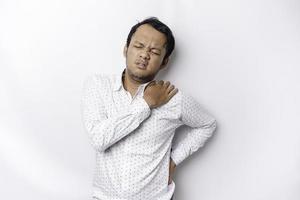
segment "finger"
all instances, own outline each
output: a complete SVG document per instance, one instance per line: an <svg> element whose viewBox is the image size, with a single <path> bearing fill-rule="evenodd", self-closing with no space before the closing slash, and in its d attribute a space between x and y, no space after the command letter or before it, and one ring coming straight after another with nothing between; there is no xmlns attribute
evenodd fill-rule
<svg viewBox="0 0 300 200"><path fill-rule="evenodd" d="M157 82L159 83L157 84L163 85L165 83L163 82L165 81L161 80Z"/></svg>
<svg viewBox="0 0 300 200"><path fill-rule="evenodd" d="M178 91L177 87L176 89L172 90L169 94L169 98L173 97Z"/></svg>
<svg viewBox="0 0 300 200"><path fill-rule="evenodd" d="M168 87L167 92L170 93L175 87L176 86L172 85Z"/></svg>
<svg viewBox="0 0 300 200"><path fill-rule="evenodd" d="M151 85L155 85L156 84L156 80L154 80L150 81L150 83L146 86Z"/></svg>
<svg viewBox="0 0 300 200"><path fill-rule="evenodd" d="M153 81L149 81L151 82L147 84L145 88L145 89L150 86L153 85L157 84L156 83L156 81L155 80L151 80Z"/></svg>
<svg viewBox="0 0 300 200"><path fill-rule="evenodd" d="M171 82L167 81L163 84L166 86L167 89L169 87L170 83Z"/></svg>

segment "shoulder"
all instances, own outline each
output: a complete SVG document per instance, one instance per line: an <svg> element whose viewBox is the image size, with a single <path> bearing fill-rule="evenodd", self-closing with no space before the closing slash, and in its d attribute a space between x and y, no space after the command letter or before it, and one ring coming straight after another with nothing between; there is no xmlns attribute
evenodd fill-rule
<svg viewBox="0 0 300 200"><path fill-rule="evenodd" d="M100 82L104 81L108 79L113 75L109 74L105 74L97 73L92 73L94 74L90 74L86 76L84 80L87 81L91 81Z"/></svg>
<svg viewBox="0 0 300 200"><path fill-rule="evenodd" d="M178 91L167 103L162 105L162 106L159 107L161 108L180 108L182 100L182 96L183 94L181 90L179 88Z"/></svg>
<svg viewBox="0 0 300 200"><path fill-rule="evenodd" d="M186 92L181 90L182 89L178 89L178 92L173 96L174 100L172 101L175 101L182 105L182 104L194 99L190 94Z"/></svg>
<svg viewBox="0 0 300 200"><path fill-rule="evenodd" d="M189 104L193 102L196 102L196 98L191 94L187 92L180 91L179 97L180 99L181 104Z"/></svg>
<svg viewBox="0 0 300 200"><path fill-rule="evenodd" d="M108 84L113 80L114 74L106 74L98 73L94 73L86 76L83 83L85 87L93 87L91 86L98 87L104 87Z"/></svg>
<svg viewBox="0 0 300 200"><path fill-rule="evenodd" d="M178 91L173 97L171 100L175 101L179 103L182 101L182 97L184 94L184 92L182 90L178 89Z"/></svg>

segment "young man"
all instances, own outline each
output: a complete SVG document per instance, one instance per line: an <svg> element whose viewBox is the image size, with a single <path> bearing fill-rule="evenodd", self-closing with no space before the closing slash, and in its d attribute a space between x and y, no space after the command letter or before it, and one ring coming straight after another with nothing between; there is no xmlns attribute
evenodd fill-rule
<svg viewBox="0 0 300 200"><path fill-rule="evenodd" d="M112 75L96 74L87 78L84 85L82 104L82 113L85 128L96 151L96 166L93 187L93 198L101 200L171 200L175 189L175 184L172 178L176 166L201 147L212 134L216 127L216 120L209 114L190 96L177 89L168 81L159 81L153 80L158 72L165 67L174 48L175 41L171 30L163 23L153 16L133 26L128 36L123 52L126 59L126 67L121 73ZM183 125L189 126L187 135L176 146L171 144L176 129Z"/></svg>

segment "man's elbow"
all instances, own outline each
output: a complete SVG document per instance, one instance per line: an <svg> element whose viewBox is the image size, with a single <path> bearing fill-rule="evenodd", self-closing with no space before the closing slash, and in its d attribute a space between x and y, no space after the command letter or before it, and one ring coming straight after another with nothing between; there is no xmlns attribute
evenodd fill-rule
<svg viewBox="0 0 300 200"><path fill-rule="evenodd" d="M217 123L216 119L214 119L211 126L214 133L214 131L215 131L217 127Z"/></svg>
<svg viewBox="0 0 300 200"><path fill-rule="evenodd" d="M96 151L100 152L104 152L103 153L110 147L108 145L100 144L94 141L93 140L92 145Z"/></svg>
<svg viewBox="0 0 300 200"><path fill-rule="evenodd" d="M210 123L208 129L209 129L208 134L209 132L208 136L211 137L214 133L215 132L217 127L217 123L216 119L213 119Z"/></svg>

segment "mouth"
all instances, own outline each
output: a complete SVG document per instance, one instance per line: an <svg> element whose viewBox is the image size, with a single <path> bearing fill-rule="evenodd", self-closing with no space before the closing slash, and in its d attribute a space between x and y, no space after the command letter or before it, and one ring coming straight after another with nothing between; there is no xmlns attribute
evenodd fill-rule
<svg viewBox="0 0 300 200"><path fill-rule="evenodd" d="M147 62L141 61L140 60L136 62L136 64L138 67L138 68L142 69L146 69L148 64Z"/></svg>

